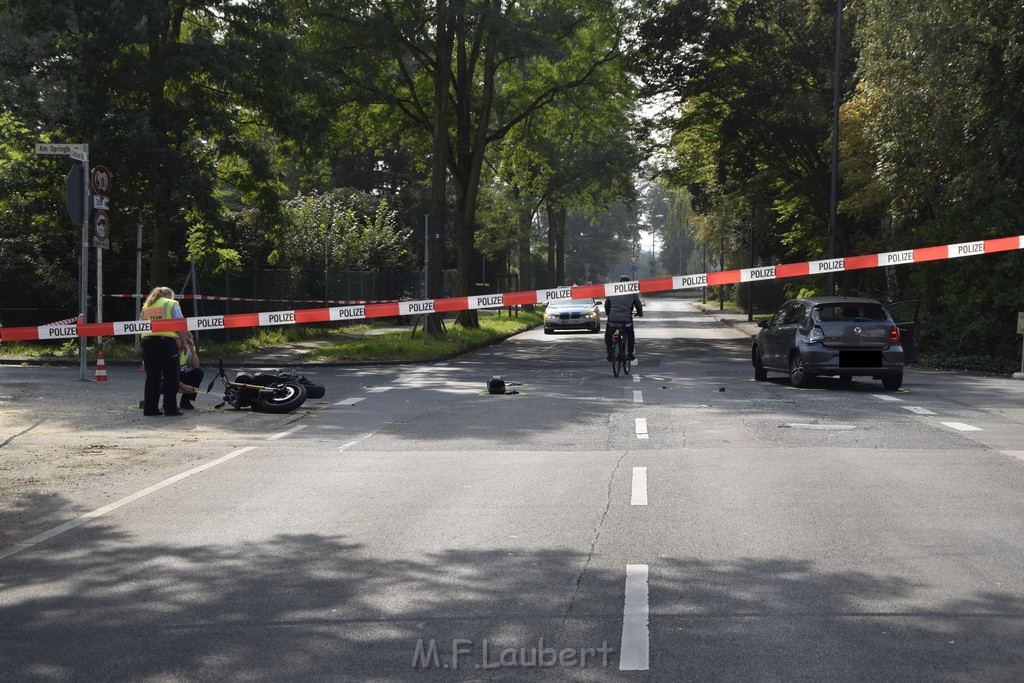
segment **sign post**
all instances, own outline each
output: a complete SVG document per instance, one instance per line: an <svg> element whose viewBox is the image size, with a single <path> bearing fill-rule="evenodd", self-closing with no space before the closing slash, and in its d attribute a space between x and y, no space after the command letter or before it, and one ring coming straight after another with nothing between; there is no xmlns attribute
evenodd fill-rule
<svg viewBox="0 0 1024 683"><path fill-rule="evenodd" d="M108 194L110 190L112 179L110 172L103 166L99 165L92 170L90 177L93 193L93 205L96 210L93 216L94 245L96 249L97 297L97 309L96 322L103 322L103 251L109 247L110 225L109 217L106 211L109 207ZM103 347L102 337L97 337L96 344L98 357L102 359Z"/></svg>
<svg viewBox="0 0 1024 683"><path fill-rule="evenodd" d="M1017 330L1018 334L1024 335L1024 312L1018 312ZM1017 379L1024 379L1024 345L1022 348L1021 371L1013 374L1013 377Z"/></svg>
<svg viewBox="0 0 1024 683"><path fill-rule="evenodd" d="M81 207L81 215L71 215L74 225L80 225L82 230L81 238L80 269L80 311L78 319L79 325L87 322L89 221L90 205L89 176L85 169L89 169L88 158L88 144L80 143L36 143L35 152L40 155L67 156L74 160L81 162L83 171L81 175L81 184L79 188L73 187L78 182L72 182L72 176L69 176L66 201L70 212ZM79 336L80 355L80 380L86 381L87 338ZM80 190L81 202L75 196Z"/></svg>

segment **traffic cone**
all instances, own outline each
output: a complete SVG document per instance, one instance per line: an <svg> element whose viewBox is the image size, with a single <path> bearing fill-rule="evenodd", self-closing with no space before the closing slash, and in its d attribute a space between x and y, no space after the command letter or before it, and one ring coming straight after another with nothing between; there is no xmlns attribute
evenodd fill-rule
<svg viewBox="0 0 1024 683"><path fill-rule="evenodd" d="M104 382L108 381L103 353L102 351L98 351L97 355L98 355L96 367L95 381L100 382Z"/></svg>

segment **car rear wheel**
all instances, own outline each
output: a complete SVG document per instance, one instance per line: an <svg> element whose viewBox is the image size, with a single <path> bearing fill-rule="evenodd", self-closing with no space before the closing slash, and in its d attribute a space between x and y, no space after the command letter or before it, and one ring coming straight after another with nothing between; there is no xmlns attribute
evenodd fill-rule
<svg viewBox="0 0 1024 683"><path fill-rule="evenodd" d="M883 387L887 390L894 391L898 390L902 385L903 377L903 373L899 373L897 374L889 375L882 378Z"/></svg>
<svg viewBox="0 0 1024 683"><path fill-rule="evenodd" d="M754 380L761 382L767 380L767 371L764 366L759 348L755 346L752 353L752 361L754 369Z"/></svg>
<svg viewBox="0 0 1024 683"><path fill-rule="evenodd" d="M794 352L790 358L790 381L793 387L802 388L809 386L810 376L806 371L803 363L802 356L799 352Z"/></svg>
<svg viewBox="0 0 1024 683"><path fill-rule="evenodd" d="M545 327L544 332L544 334L552 334L553 332L553 330L549 328Z"/></svg>

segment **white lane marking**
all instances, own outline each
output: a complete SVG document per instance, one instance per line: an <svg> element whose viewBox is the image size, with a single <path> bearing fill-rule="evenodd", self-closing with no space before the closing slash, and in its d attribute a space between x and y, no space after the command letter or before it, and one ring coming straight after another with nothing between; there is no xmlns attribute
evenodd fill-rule
<svg viewBox="0 0 1024 683"><path fill-rule="evenodd" d="M268 437L268 440L277 440L285 437L296 432L306 428L309 425L298 425L286 431L276 434L272 436Z"/></svg>
<svg viewBox="0 0 1024 683"><path fill-rule="evenodd" d="M890 395L884 394L870 394L874 397L884 401L895 402L902 402L903 399Z"/></svg>
<svg viewBox="0 0 1024 683"><path fill-rule="evenodd" d="M1024 451L1000 451L1005 455L1024 461Z"/></svg>
<svg viewBox="0 0 1024 683"><path fill-rule="evenodd" d="M631 365L638 366L640 362L639 360L634 360L630 362L633 364Z"/></svg>
<svg viewBox="0 0 1024 683"><path fill-rule="evenodd" d="M633 390L633 403L643 403L642 391Z"/></svg>
<svg viewBox="0 0 1024 683"><path fill-rule="evenodd" d="M98 517L108 513L193 475L206 470L255 449L255 446L247 446L209 462L173 476L160 482L105 506L84 514L76 518L17 544L6 549L0 550L0 559L9 556L43 542Z"/></svg>
<svg viewBox="0 0 1024 683"><path fill-rule="evenodd" d="M632 472L631 505L638 506L646 506L648 503L647 488L647 467L633 467Z"/></svg>
<svg viewBox="0 0 1024 683"><path fill-rule="evenodd" d="M451 363L447 362L437 362L439 363L435 363L434 365L440 367L447 366Z"/></svg>
<svg viewBox="0 0 1024 683"><path fill-rule="evenodd" d="M935 415L936 413L927 409L922 407L912 406L900 406L909 411L919 415Z"/></svg>
<svg viewBox="0 0 1024 683"><path fill-rule="evenodd" d="M641 380L639 375L633 374L632 376L634 384L635 383L639 383Z"/></svg>
<svg viewBox="0 0 1024 683"><path fill-rule="evenodd" d="M857 429L855 425L831 424L790 423L782 424L783 427L795 429L818 430L824 430L845 431Z"/></svg>
<svg viewBox="0 0 1024 683"><path fill-rule="evenodd" d="M359 402L365 400L364 398L360 397L354 398L348 398L338 402L333 405L338 406L350 406L354 405Z"/></svg>
<svg viewBox="0 0 1024 683"><path fill-rule="evenodd" d="M626 565L625 598L619 664L619 670L649 670L649 638L648 565L644 564Z"/></svg>
<svg viewBox="0 0 1024 683"><path fill-rule="evenodd" d="M939 422L943 425L959 431L983 431L981 428L971 425L959 422Z"/></svg>
<svg viewBox="0 0 1024 683"><path fill-rule="evenodd" d="M635 418L635 431L638 439L648 439L649 436L646 418Z"/></svg>
<svg viewBox="0 0 1024 683"><path fill-rule="evenodd" d="M353 441L347 443L339 447L339 450L343 450L349 447L359 443L368 438L374 435L376 431L369 433L360 438Z"/></svg>
<svg viewBox="0 0 1024 683"><path fill-rule="evenodd" d="M382 393L386 392L395 388L396 387L376 387L368 389L368 393Z"/></svg>

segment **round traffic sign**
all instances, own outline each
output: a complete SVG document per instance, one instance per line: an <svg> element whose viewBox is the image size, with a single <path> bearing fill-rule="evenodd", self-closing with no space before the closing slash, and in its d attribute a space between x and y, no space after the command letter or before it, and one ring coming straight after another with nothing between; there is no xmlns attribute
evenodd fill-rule
<svg viewBox="0 0 1024 683"><path fill-rule="evenodd" d="M109 218L106 212L101 210L95 212L93 219L93 224L94 232L97 238L102 241L108 240L110 227L109 222Z"/></svg>
<svg viewBox="0 0 1024 683"><path fill-rule="evenodd" d="M108 169L101 165L99 165L93 168L91 175L91 182L93 191L100 196L107 196L110 190L112 182L112 175Z"/></svg>

